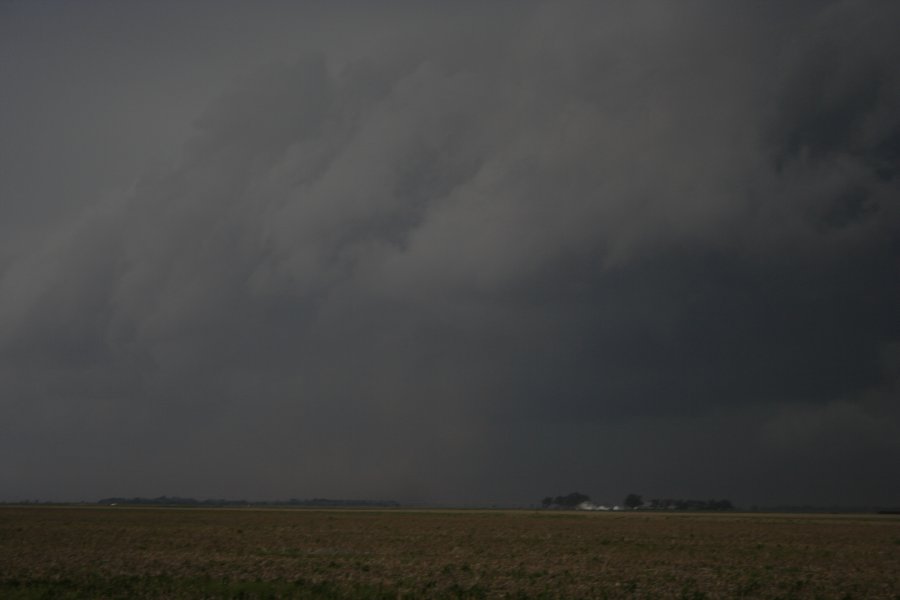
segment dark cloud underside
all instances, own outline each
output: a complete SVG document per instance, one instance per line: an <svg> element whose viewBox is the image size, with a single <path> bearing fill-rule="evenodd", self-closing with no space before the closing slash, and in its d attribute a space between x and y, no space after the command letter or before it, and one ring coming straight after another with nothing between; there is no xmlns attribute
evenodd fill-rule
<svg viewBox="0 0 900 600"><path fill-rule="evenodd" d="M900 84L897 4L886 2L808 2L795 5L641 1L624 7L608 3L536 3L448 8L435 4L288 8L231 6L201 28L210 6L199 5L177 26L172 7L143 22L98 2L96 22L54 4L37 14L13 3L9 22L56 37L6 41L0 76L14 93L1 105L12 135L0 148L6 173L0 251L0 397L6 417L0 426L0 497L92 498L107 495L184 495L264 498L318 496L393 497L406 501L525 502L576 488L611 502L632 489L651 495L730 497L739 502L898 503L900 488L886 473L900 460L898 398L900 356ZM85 41L99 22L145 36ZM140 67L136 75L117 65L90 60L115 48ZM106 89L108 113L91 110ZM75 29L58 28L60 15L75 19ZM80 69L67 83L61 65Z"/></svg>

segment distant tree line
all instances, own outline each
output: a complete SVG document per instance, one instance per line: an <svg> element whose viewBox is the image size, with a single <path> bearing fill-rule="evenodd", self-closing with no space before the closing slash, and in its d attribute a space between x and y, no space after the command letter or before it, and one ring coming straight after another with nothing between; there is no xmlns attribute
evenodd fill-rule
<svg viewBox="0 0 900 600"><path fill-rule="evenodd" d="M326 507L386 507L395 508L401 506L398 502L391 500L365 500L314 498L312 499L291 499L282 504L293 506Z"/></svg>
<svg viewBox="0 0 900 600"><path fill-rule="evenodd" d="M307 499L292 499L280 501L254 501L223 499L206 499L200 500L193 498L161 496L154 498L135 497L131 498L115 497L99 499L97 503L107 505L142 505L165 506L187 506L210 507L233 506L257 506L261 507L272 506L323 507L377 507L392 508L400 506L398 502L390 500L364 500L319 498Z"/></svg>
<svg viewBox="0 0 900 600"><path fill-rule="evenodd" d="M733 504L728 499L716 500L693 500L689 499L655 498L645 502L640 494L629 493L623 501L622 506L632 510L691 510L698 511L721 510L734 510ZM574 492L564 496L546 497L541 501L541 506L546 509L554 508L561 509L568 509L583 508L589 510L607 510L607 507L593 505L589 496L578 492ZM619 506L612 509L619 510Z"/></svg>
<svg viewBox="0 0 900 600"><path fill-rule="evenodd" d="M630 509L661 510L695 510L699 511L710 510L732 510L734 507L730 500L725 499L719 500L693 500L689 499L655 498L645 502L640 494L627 494L623 504Z"/></svg>
<svg viewBox="0 0 900 600"><path fill-rule="evenodd" d="M698 511L717 510L733 510L734 507L731 501L726 499L717 500L713 499L707 500L675 499L665 498L663 499L652 499L642 507L652 510L694 510Z"/></svg>
<svg viewBox="0 0 900 600"><path fill-rule="evenodd" d="M578 492L574 492L564 496L547 497L543 499L541 504L543 508L574 508L586 502L590 502L590 496Z"/></svg>

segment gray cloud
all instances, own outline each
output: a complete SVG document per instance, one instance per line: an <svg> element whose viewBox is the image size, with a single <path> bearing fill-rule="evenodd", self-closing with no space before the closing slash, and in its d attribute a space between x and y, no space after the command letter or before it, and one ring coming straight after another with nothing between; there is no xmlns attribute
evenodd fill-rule
<svg viewBox="0 0 900 600"><path fill-rule="evenodd" d="M212 7L196 8L179 28L169 10L141 24L99 3L100 21L143 36L134 48L117 37L98 46L119 49L153 79L161 105L144 104L132 121L122 104L147 93L135 75L112 89L111 114L80 113L94 136L58 119L15 134L24 146L60 135L49 164L61 167L57 180L40 173L41 159L4 142L3 163L22 162L14 184L25 191L0 211L10 233L0 249L0 395L10 418L0 427L3 498L173 494L234 497L381 496L417 501L528 502L572 487L613 502L630 489L658 495L729 496L739 502L897 502L900 490L879 471L898 460L895 374L889 357L898 340L897 96L896 8L889 2L813 2L784 7L696 2L677 7L648 1L628 4L562 3L440 9L439 5L284 9L265 17L237 5L214 17L211 37L195 42ZM66 96L45 97L63 81L23 39L5 43L26 58L4 62L2 76L17 84L10 107L39 95L44 103L27 117L70 107ZM89 102L121 67L91 64L95 49L67 59L78 66L76 101ZM67 202L68 160L88 165L89 176ZM92 29L86 26L43 48L82 48ZM15 15L31 28L49 28L58 13ZM260 45L244 56L217 57L230 40ZM142 142L148 146L119 161L114 155ZM835 483L853 471L853 493Z"/></svg>

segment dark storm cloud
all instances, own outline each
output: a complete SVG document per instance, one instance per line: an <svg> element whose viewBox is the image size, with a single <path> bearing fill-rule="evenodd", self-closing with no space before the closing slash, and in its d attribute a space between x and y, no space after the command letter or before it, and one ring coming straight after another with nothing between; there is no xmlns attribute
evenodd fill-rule
<svg viewBox="0 0 900 600"><path fill-rule="evenodd" d="M218 93L196 116L189 131L158 132L155 123L180 118L210 91L183 94L134 127L133 144L149 138L156 153L166 139L178 151L119 193L131 170L87 144L99 198L64 208L65 190L19 175L18 184L53 217L17 216L22 197L0 210L15 227L0 255L0 390L9 419L3 424L4 497L189 494L212 496L395 496L405 500L525 502L572 487L613 502L629 489L663 495L731 496L738 501L897 502L900 490L882 475L899 458L897 406L898 278L898 76L897 7L887 2L797 3L788 12L777 6L694 2L681 5L647 1L627 4L557 3L447 9L432 5L274 11L269 21L255 13L241 40L259 39L258 64L246 57L231 66L215 58L216 40L189 49L194 26L177 29L164 19L140 27L170 36L195 74L207 63L218 74L203 80ZM236 7L213 22L227 32L249 9ZM12 60L4 75L35 95ZM107 20L138 28L108 7L96 5ZM155 75L163 91L187 79ZM126 99L142 91L128 83L114 97ZM162 64L168 52L155 46L149 55ZM117 123L92 116L101 131ZM62 110L65 98L45 102Z"/></svg>

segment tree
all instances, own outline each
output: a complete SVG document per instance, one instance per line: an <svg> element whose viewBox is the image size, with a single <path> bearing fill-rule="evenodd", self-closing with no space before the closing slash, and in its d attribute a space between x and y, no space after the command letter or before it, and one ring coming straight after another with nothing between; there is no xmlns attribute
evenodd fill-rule
<svg viewBox="0 0 900 600"><path fill-rule="evenodd" d="M625 506L631 509L635 509L643 505L644 503L641 495L632 493L627 495L624 501Z"/></svg>
<svg viewBox="0 0 900 600"><path fill-rule="evenodd" d="M558 508L574 508L585 502L590 502L590 496L577 492L573 492L565 496L547 497L542 500L542 506L545 508L557 507Z"/></svg>
<svg viewBox="0 0 900 600"><path fill-rule="evenodd" d="M568 508L574 508L584 502L590 502L590 496L577 492L573 492L565 496L559 496L555 498L555 503L560 506Z"/></svg>

